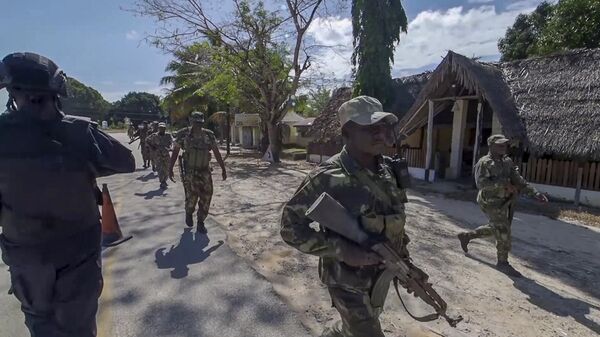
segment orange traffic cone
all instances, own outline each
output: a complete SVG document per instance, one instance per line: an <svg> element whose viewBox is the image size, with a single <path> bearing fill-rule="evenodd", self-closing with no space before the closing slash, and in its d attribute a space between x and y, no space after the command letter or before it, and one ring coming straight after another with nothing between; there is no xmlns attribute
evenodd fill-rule
<svg viewBox="0 0 600 337"><path fill-rule="evenodd" d="M118 245L132 238L132 236L124 237L120 229L113 204L106 184L102 184L102 189L102 246L106 247L110 247Z"/></svg>

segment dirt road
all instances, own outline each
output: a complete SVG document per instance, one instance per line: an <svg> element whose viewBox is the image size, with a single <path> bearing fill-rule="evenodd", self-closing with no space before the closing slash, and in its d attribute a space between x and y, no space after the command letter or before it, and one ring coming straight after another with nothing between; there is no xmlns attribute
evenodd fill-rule
<svg viewBox="0 0 600 337"><path fill-rule="evenodd" d="M496 337L519 336L567 336L588 337L600 334L600 229L529 214L517 213L513 227L513 265L524 273L525 278L513 280L495 270L495 247L491 242L476 241L471 244L471 256L464 256L455 237L460 231L476 227L484 222L485 218L475 203L447 199L436 195L411 192L408 206L408 232L412 241L409 247L415 263L427 271L439 292L445 297L452 311L465 316L465 322L456 329L447 328L443 321L426 324L415 323L401 308L398 301L391 292L382 319L386 333L390 336L483 336ZM305 324L318 335L324 325L330 324L338 317L331 307L326 290L318 281L316 258L302 254L288 247L279 237L279 218L284 201L288 201L312 164L287 162L278 167L271 167L255 159L231 157L226 160L231 176L226 182L216 182L211 214L226 227L228 242L235 252L247 260L274 285L274 289L300 314ZM418 313L427 313L427 307L406 296L410 307ZM428 333L419 334L425 327Z"/></svg>

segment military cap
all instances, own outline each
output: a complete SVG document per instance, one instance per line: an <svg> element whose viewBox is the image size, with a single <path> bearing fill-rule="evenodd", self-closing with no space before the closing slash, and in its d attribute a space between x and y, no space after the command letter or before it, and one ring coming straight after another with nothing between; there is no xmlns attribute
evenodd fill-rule
<svg viewBox="0 0 600 337"><path fill-rule="evenodd" d="M360 125L372 125L381 121L385 121L390 124L398 123L398 119L393 113L385 112L383 110L382 104L375 98L367 96L359 96L343 103L338 110L338 118L339 116L341 126L344 126L347 122L352 121Z"/></svg>
<svg viewBox="0 0 600 337"><path fill-rule="evenodd" d="M488 146L491 145L496 144L500 145L501 144L505 144L510 141L505 136L500 134L490 136L487 140Z"/></svg>
<svg viewBox="0 0 600 337"><path fill-rule="evenodd" d="M190 116L190 120L193 122L204 122L204 115L202 112L194 111L196 112L192 112Z"/></svg>
<svg viewBox="0 0 600 337"><path fill-rule="evenodd" d="M164 122L160 122L158 125L159 128L166 128L166 124Z"/></svg>

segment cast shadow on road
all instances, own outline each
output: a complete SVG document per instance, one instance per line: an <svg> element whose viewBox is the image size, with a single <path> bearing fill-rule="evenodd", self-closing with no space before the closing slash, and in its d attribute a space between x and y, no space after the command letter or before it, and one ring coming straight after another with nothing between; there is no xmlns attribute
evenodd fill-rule
<svg viewBox="0 0 600 337"><path fill-rule="evenodd" d="M143 182L147 182L157 177L159 177L153 172L148 173L148 174L137 177L136 180Z"/></svg>
<svg viewBox="0 0 600 337"><path fill-rule="evenodd" d="M175 279L180 279L184 278L188 275L189 265L203 262L207 258L225 242L219 240L218 243L205 250L211 240L204 234L192 233L192 228L185 228L179 242L176 246L172 245L167 252L165 247L158 249L155 253L155 263L159 269L171 269L171 277Z"/></svg>
<svg viewBox="0 0 600 337"><path fill-rule="evenodd" d="M528 296L527 300L532 304L548 312L561 317L572 317L575 321L591 330L597 334L600 334L600 324L587 318L586 315L590 314L592 309L596 310L600 310L599 306L591 304L579 299L565 297L549 289L543 285L524 276L520 278L514 277L510 277L513 282L513 286L524 294ZM468 254L466 256L472 259L495 269L495 265Z"/></svg>
<svg viewBox="0 0 600 337"><path fill-rule="evenodd" d="M160 188L156 190L152 190L145 193L134 193L134 195L142 197L144 197L145 200L149 200L154 198L155 197L163 196L166 195L165 191L167 190Z"/></svg>

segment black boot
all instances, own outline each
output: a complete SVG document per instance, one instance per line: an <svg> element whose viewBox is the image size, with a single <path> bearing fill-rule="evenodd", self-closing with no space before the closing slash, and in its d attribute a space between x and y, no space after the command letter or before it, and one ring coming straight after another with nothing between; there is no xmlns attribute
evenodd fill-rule
<svg viewBox="0 0 600 337"><path fill-rule="evenodd" d="M197 232L200 233L206 234L207 232L207 230L205 226L204 221L199 218L198 217L197 226Z"/></svg>
<svg viewBox="0 0 600 337"><path fill-rule="evenodd" d="M468 245L470 241L470 237L469 237L468 233L461 233L457 236L460 242L462 250L465 252L463 253L468 253Z"/></svg>
<svg viewBox="0 0 600 337"><path fill-rule="evenodd" d="M164 181L160 183L160 188L162 189L166 189L168 185L166 185L168 184Z"/></svg>
<svg viewBox="0 0 600 337"><path fill-rule="evenodd" d="M185 222L186 220L186 225L189 227L193 227L194 223L193 222L193 215L188 213L186 213L186 217Z"/></svg>
<svg viewBox="0 0 600 337"><path fill-rule="evenodd" d="M508 262L509 261L498 261L497 265L496 266L497 270L498 270L507 275L507 276L519 278L522 277L522 274L511 266Z"/></svg>

